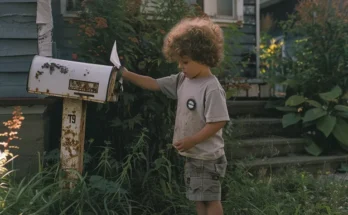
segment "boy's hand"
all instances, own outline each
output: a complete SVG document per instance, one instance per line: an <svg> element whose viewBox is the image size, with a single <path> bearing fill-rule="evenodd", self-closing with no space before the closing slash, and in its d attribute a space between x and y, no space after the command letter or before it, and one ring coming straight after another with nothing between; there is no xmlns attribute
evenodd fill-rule
<svg viewBox="0 0 348 215"><path fill-rule="evenodd" d="M173 144L173 145L178 151L182 152L186 151L190 149L197 144L198 144L204 141L209 138L217 132L222 128L223 128L226 123L226 121L220 121L222 122L207 123L204 128L194 135L189 137L183 138L185 139L180 140Z"/></svg>
<svg viewBox="0 0 348 215"><path fill-rule="evenodd" d="M192 137L187 137L185 138L180 140L173 144L173 145L178 151L183 152L188 150L195 146L196 144Z"/></svg>

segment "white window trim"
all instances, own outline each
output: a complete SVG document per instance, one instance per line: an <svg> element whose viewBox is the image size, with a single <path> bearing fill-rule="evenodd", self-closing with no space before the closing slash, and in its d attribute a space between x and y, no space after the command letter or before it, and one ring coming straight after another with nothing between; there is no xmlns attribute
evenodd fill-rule
<svg viewBox="0 0 348 215"><path fill-rule="evenodd" d="M236 9L235 10L235 14L233 18L231 18L215 17L217 12L217 0L204 0L204 11L207 15L211 16L211 18L214 22L221 23L229 23L244 22L244 0L234 0L235 2ZM66 10L67 0L61 0L60 3L61 10L61 14L65 17L77 17L78 11L69 12ZM142 0L144 6L145 1L150 1L148 0Z"/></svg>
<svg viewBox="0 0 348 215"><path fill-rule="evenodd" d="M62 17L67 17L67 18L72 17L76 17L78 16L78 12L80 11L75 11L69 12L66 10L67 2L67 0L60 0L60 4L61 14L64 16Z"/></svg>
<svg viewBox="0 0 348 215"><path fill-rule="evenodd" d="M203 9L206 14L209 15L214 22L223 23L229 23L244 22L244 0L234 0L235 2L235 6L234 17L225 18L221 17L216 17L217 11L217 0L204 0L204 7Z"/></svg>

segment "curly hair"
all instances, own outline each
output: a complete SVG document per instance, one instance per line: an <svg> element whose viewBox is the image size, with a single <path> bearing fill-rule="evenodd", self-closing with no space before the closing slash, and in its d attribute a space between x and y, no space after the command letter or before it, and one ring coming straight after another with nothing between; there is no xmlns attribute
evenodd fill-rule
<svg viewBox="0 0 348 215"><path fill-rule="evenodd" d="M224 48L223 50L224 43L224 39L222 30L219 25L215 24L209 18L205 17L198 17L194 18L186 18L182 19L179 23L175 25L165 37L162 51L166 59L170 62L177 61L183 57L186 56L199 63L206 65L210 67L215 67L219 65L223 59L224 55Z"/></svg>

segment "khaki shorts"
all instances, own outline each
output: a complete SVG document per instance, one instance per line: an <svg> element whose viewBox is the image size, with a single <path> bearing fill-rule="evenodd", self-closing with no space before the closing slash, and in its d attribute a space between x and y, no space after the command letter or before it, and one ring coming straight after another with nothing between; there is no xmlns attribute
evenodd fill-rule
<svg viewBox="0 0 348 215"><path fill-rule="evenodd" d="M221 201L221 178L225 176L227 165L226 155L224 155L216 160L200 160L186 157L185 170L185 174L186 196L191 201Z"/></svg>

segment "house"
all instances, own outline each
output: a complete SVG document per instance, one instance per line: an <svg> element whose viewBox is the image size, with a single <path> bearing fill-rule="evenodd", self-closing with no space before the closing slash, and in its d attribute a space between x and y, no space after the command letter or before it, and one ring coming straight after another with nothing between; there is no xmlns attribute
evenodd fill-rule
<svg viewBox="0 0 348 215"><path fill-rule="evenodd" d="M70 18L76 16L76 10L74 6L81 0L0 0L0 122L11 118L12 106L17 105L21 106L25 117L19 136L23 139L14 143L20 147L19 152L21 156L16 161L21 169L27 169L31 166L36 166L37 151L44 152L51 144L59 144L59 140L61 121L61 100L27 93L26 88L27 76L32 58L35 54L70 60L77 44L77 29L68 23ZM214 21L224 26L228 23L242 22L241 31L246 35L239 41L242 47L234 52L232 58L241 60L247 56L253 56L242 74L251 85L250 89L240 93L238 97L251 98L267 98L271 96L269 87L259 79L259 57L253 53L260 43L260 12L282 1L278 0L226 0L222 1L212 0L187 0L188 3L196 3L202 6L205 12L212 17Z"/></svg>
<svg viewBox="0 0 348 215"><path fill-rule="evenodd" d="M266 3L262 5L261 3L261 9L260 13L261 17L261 21L262 23L262 18L268 15L272 16L272 20L279 22L280 21L285 21L288 17L288 15L294 13L296 4L300 1L298 0L274 0L272 4ZM288 38L284 39L283 37L283 33L279 25L277 25L267 32L269 34L274 38L278 39L279 40L285 40L284 43L284 54L289 51L290 48L291 50L291 45L294 40L294 38ZM262 3L262 1L266 2L265 0L261 0ZM261 26L261 31L263 30Z"/></svg>
<svg viewBox="0 0 348 215"><path fill-rule="evenodd" d="M0 122L8 121L12 116L13 106L21 106L22 111L25 118L22 125L19 135L23 140L13 141L11 145L19 146L18 150L12 148L12 152L21 155L14 161L14 167L22 170L16 176L24 176L31 167L37 167L38 152L42 153L49 142L50 134L50 122L51 118L48 110L49 104L54 104L54 100L26 92L27 77L32 58L36 54L51 56L51 51L52 41L51 34L52 23L46 17L50 15L46 10L47 4L37 4L44 1L37 0L0 0ZM0 133L6 131L1 122L0 129Z"/></svg>

